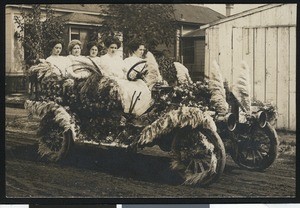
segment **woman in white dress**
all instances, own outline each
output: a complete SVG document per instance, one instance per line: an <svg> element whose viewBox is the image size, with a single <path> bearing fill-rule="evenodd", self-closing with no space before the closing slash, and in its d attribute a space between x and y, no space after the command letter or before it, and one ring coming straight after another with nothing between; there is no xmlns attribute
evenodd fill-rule
<svg viewBox="0 0 300 208"><path fill-rule="evenodd" d="M143 57L146 49L145 48L145 44L143 43L141 43L134 41L130 44L129 50L130 56L128 58L124 59L125 64L126 64L128 69L129 69L135 64L139 62L144 60ZM144 68L145 64L141 64L135 67L136 70L140 71Z"/></svg>
<svg viewBox="0 0 300 208"><path fill-rule="evenodd" d="M71 40L68 46L69 56L68 54L66 62L67 66L66 71L68 77L72 78L76 78L79 79L88 77L90 74L91 73L87 70L83 69L74 71L75 70L77 65L79 64L83 64L92 65L91 61L86 57L81 55L81 41L74 39L75 40Z"/></svg>
<svg viewBox="0 0 300 208"><path fill-rule="evenodd" d="M100 47L99 43L95 41L92 41L87 43L87 47L88 53L87 58L91 60L95 66L99 69L102 74L103 74L102 70L98 67L100 67L100 62L101 60L99 56L98 55L99 52L101 48Z"/></svg>
<svg viewBox="0 0 300 208"><path fill-rule="evenodd" d="M50 63L54 73L60 76L65 77L66 75L66 71L67 65L68 67L67 61L65 56L60 56L60 54L62 50L64 44L63 43L61 40L55 39L56 40L52 40L49 42L49 46L51 49L51 54L46 60L46 62Z"/></svg>
<svg viewBox="0 0 300 208"><path fill-rule="evenodd" d="M146 83L142 80L130 81L126 79L126 73L128 70L128 68L124 61L120 57L117 52L117 49L121 46L120 41L116 38L111 37L105 41L105 45L107 48L107 54L100 57L99 67L102 72L104 76L107 76L116 81L118 85L119 92L121 97L122 103L123 108L125 113L131 113L137 116L141 115L152 105L153 101L151 97L151 92Z"/></svg>
<svg viewBox="0 0 300 208"><path fill-rule="evenodd" d="M104 43L106 48L107 48L107 53L104 55L100 57L99 64L101 67L105 76L112 76L124 79L126 78L125 74L127 70L124 62L118 53L118 49L121 45L121 43L118 38L116 38L110 37L106 39Z"/></svg>
<svg viewBox="0 0 300 208"><path fill-rule="evenodd" d="M146 63L142 63L135 66L134 69L137 71L142 72L143 79L146 83L149 89L153 89L151 88L157 83L164 83L160 73L159 71L159 67L152 53L149 50L145 55L146 47L145 49L145 44L143 42L133 41L129 45L129 50L130 56L123 61L126 63L128 70L136 64L142 61L146 61Z"/></svg>

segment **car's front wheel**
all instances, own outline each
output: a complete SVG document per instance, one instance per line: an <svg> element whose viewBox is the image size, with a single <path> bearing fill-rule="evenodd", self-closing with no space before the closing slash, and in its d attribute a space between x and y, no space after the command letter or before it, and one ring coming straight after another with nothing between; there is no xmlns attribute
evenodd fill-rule
<svg viewBox="0 0 300 208"><path fill-rule="evenodd" d="M264 128L261 128L257 125L253 125L249 127L250 131L247 130L247 128L235 132L235 137L230 153L232 158L235 162L237 164L241 167L246 169L251 170L261 171L269 167L274 162L277 157L278 151L278 137L276 132L274 128L268 123Z"/></svg>

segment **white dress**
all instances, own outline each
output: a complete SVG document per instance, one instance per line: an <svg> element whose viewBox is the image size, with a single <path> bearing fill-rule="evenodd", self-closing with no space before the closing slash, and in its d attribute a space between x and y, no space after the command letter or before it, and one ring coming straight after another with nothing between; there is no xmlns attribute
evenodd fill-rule
<svg viewBox="0 0 300 208"><path fill-rule="evenodd" d="M126 114L132 111L131 113L137 116L142 115L153 103L151 96L151 92L148 87L146 83L142 80L130 81L126 79L126 71L128 71L127 65L125 63L119 56L111 56L107 54L99 58L101 59L94 62L98 64L100 69L104 76L108 76L113 79L118 83L119 88L119 92L121 97L123 109ZM135 103L134 107L130 105Z"/></svg>
<svg viewBox="0 0 300 208"><path fill-rule="evenodd" d="M119 55L116 54L112 56L108 54L104 54L106 55L101 56L98 61L97 61L101 68L104 76L114 76L120 78L125 78L126 67L124 62Z"/></svg>
<svg viewBox="0 0 300 208"><path fill-rule="evenodd" d="M68 55L66 60L66 64L67 66L66 71L67 77L74 78L84 78L89 76L90 74L90 72L88 70L84 69L76 70L76 72L74 72L74 68L75 70L78 65L84 64L92 66L92 64L91 60L84 56L79 55L81 56Z"/></svg>
<svg viewBox="0 0 300 208"><path fill-rule="evenodd" d="M128 70L135 64L139 62L145 60L141 58L136 56L134 53L132 56L125 59L124 60L124 61L126 65ZM145 63L141 64L140 64L135 67L136 70L140 71L144 68L145 64Z"/></svg>
<svg viewBox="0 0 300 208"><path fill-rule="evenodd" d="M69 66L67 58L64 56L56 56L50 55L46 60L46 62L49 62L52 67L54 73L63 77L67 76L66 75L66 68Z"/></svg>

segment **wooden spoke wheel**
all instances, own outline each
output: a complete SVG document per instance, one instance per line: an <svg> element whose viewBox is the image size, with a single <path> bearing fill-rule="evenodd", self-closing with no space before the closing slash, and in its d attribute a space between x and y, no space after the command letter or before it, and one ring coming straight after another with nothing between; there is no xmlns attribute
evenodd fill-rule
<svg viewBox="0 0 300 208"><path fill-rule="evenodd" d="M247 130L239 130L235 133L235 137L232 149L230 152L233 159L240 167L251 170L263 170L269 167L275 160L277 156L278 152L278 137L276 132L272 126L268 123L264 128L260 128L259 126L254 124L250 127L249 131Z"/></svg>
<svg viewBox="0 0 300 208"><path fill-rule="evenodd" d="M217 133L211 130L207 129L199 129L183 128L178 131L175 135L172 144L172 149L173 159L171 163L171 168L175 170L180 174L184 181L184 184L206 186L214 182L219 178L223 171L225 166L226 161L226 157L224 145L221 139Z"/></svg>
<svg viewBox="0 0 300 208"><path fill-rule="evenodd" d="M54 119L54 113L52 112L46 115L42 120L40 124L39 134L40 138L39 143L39 149L38 151L41 156L49 161L55 162L61 160L66 157L70 150L73 144L73 134L71 130L72 129L69 129L65 131Z"/></svg>

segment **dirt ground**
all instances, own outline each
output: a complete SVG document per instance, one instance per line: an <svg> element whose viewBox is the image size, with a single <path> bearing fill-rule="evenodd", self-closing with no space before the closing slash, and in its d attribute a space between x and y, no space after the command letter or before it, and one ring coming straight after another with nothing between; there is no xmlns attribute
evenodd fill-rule
<svg viewBox="0 0 300 208"><path fill-rule="evenodd" d="M224 172L220 179L209 187L203 188L192 186L181 185L177 176L168 169L170 160L166 155L162 155L158 147L149 148L134 155L129 154L124 151L108 149L85 145L76 145L70 156L65 161L58 163L49 163L40 159L37 153L37 141L36 130L38 126L38 119L28 119L25 109L6 108L6 126L5 139L6 165L5 169L6 177L6 197L11 198L43 197L52 198L68 197L75 198L79 197L100 198L224 198L257 198L274 197L286 198L295 197L296 191L296 165L295 152L296 134L278 133L280 142L278 158L271 167L262 172L257 172L240 169L228 156Z"/></svg>

